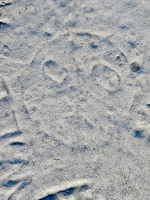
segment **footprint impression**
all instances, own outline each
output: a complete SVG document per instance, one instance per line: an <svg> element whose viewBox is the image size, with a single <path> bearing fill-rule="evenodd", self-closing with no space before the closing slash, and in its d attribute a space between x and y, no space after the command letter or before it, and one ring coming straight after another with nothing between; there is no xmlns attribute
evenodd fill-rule
<svg viewBox="0 0 150 200"><path fill-rule="evenodd" d="M120 77L115 70L110 67L107 65L96 65L95 67L94 65L91 75L94 76L96 78L96 82L101 85L107 90L112 92L116 90L119 85L120 81Z"/></svg>
<svg viewBox="0 0 150 200"><path fill-rule="evenodd" d="M88 200L92 199L91 194L89 191L89 187L86 183L78 181L76 181L68 184L64 184L61 186L57 186L51 189L51 190L47 196L46 194L43 198L37 199L40 200L71 200L84 199Z"/></svg>
<svg viewBox="0 0 150 200"><path fill-rule="evenodd" d="M0 111L1 109L0 118L0 128L1 126L0 135L0 144L1 148L0 161L0 194L5 195L6 198L2 198L5 199L11 199L15 196L24 188L28 185L29 185L31 181L30 177L26 174L20 175L19 171L23 168L28 165L29 161L23 150L25 148L26 144L26 143L23 136L23 132L19 129L18 124L18 119L16 118L16 114L14 110L12 108L12 97L10 93L9 87L7 83L4 79L4 77L0 77ZM1 200L1 196L0 197Z"/></svg>
<svg viewBox="0 0 150 200"><path fill-rule="evenodd" d="M43 70L46 75L54 81L58 83L58 84L62 84L65 79L67 76L67 70L64 68L63 68L60 66L59 65L53 58L47 58L44 62L43 66Z"/></svg>
<svg viewBox="0 0 150 200"><path fill-rule="evenodd" d="M83 76L87 76L88 80L91 76L95 81L99 84L107 90L112 92L113 91L117 89L120 83L121 79L121 78L120 74L123 67L126 63L127 62L126 58L122 52L104 36L94 32L90 31L86 31L82 30L83 31L77 31L76 34L76 38L75 45L80 47L81 48L76 48L74 51L76 58L77 65L80 69L80 74L83 74Z"/></svg>

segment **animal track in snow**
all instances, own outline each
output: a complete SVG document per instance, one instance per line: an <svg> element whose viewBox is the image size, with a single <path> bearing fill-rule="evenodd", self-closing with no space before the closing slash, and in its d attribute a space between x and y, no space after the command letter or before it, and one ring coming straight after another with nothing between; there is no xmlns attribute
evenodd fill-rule
<svg viewBox="0 0 150 200"><path fill-rule="evenodd" d="M54 81L60 84L63 83L63 82L67 75L67 72L65 68L60 68L60 66L52 59L48 59L44 62L43 67L43 69L44 73L48 76Z"/></svg>

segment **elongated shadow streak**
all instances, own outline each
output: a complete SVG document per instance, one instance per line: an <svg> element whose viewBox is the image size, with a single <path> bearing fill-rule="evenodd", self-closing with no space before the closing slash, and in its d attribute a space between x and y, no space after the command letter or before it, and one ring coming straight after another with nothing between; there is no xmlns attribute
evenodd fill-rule
<svg viewBox="0 0 150 200"><path fill-rule="evenodd" d="M14 131L16 132L7 133L1 136L0 135L0 140L6 139L10 139L9 138L21 135L23 133L20 131Z"/></svg>

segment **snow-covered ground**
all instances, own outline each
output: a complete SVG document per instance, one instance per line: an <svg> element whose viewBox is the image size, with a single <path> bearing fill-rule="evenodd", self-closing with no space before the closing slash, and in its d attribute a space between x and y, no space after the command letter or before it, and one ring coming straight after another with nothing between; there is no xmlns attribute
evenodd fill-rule
<svg viewBox="0 0 150 200"><path fill-rule="evenodd" d="M150 0L0 0L0 200L107 200L150 200Z"/></svg>

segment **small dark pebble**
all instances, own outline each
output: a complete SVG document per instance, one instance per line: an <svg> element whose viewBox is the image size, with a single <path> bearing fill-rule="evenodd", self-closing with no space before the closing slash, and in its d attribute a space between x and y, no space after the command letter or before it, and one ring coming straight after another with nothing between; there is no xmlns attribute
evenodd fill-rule
<svg viewBox="0 0 150 200"><path fill-rule="evenodd" d="M133 62L130 66L131 68L132 73L133 72L137 72L140 71L140 67L138 63L137 62Z"/></svg>

